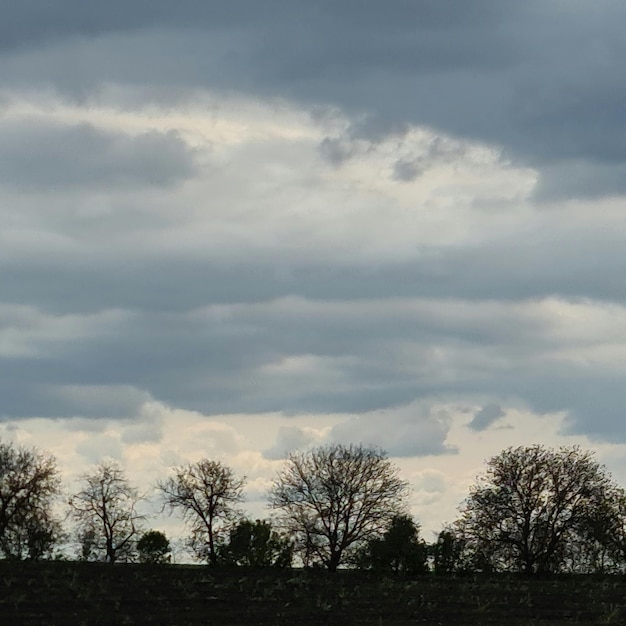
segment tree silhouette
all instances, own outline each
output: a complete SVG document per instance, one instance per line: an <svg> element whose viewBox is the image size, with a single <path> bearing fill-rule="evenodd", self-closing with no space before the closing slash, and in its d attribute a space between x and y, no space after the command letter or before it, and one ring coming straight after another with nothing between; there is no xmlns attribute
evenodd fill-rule
<svg viewBox="0 0 626 626"><path fill-rule="evenodd" d="M137 544L137 548L139 555L139 560L144 563L166 563L170 561L171 554L171 549L169 541L163 532L156 530L149 530L142 535Z"/></svg>
<svg viewBox="0 0 626 626"><path fill-rule="evenodd" d="M69 502L74 519L78 522L82 553L82 557L86 560L102 558L108 562L134 560L136 553L136 543L145 517L137 512L137 505L142 499L128 481L121 467L113 461L106 461L97 466L94 471L82 476L83 489L70 498Z"/></svg>
<svg viewBox="0 0 626 626"><path fill-rule="evenodd" d="M53 501L60 492L60 481L55 459L51 455L40 453L35 449L17 448L8 443L0 443L0 553L6 558L26 558L37 559L50 553L60 534L60 524L52 512Z"/></svg>
<svg viewBox="0 0 626 626"><path fill-rule="evenodd" d="M469 564L465 562L464 558L466 553L464 540L458 537L456 532L450 528L444 528L438 535L437 540L429 547L433 562L433 569L436 574L449 574L470 569Z"/></svg>
<svg viewBox="0 0 626 626"><path fill-rule="evenodd" d="M198 557L206 560L212 564L218 564L218 544L238 514L236 505L243 501L242 491L245 479L236 478L232 470L221 462L204 459L196 463L173 468L174 475L158 483L157 487L160 491L165 505L172 511L178 510L191 529L191 545Z"/></svg>
<svg viewBox="0 0 626 626"><path fill-rule="evenodd" d="M282 536L273 529L271 523L265 520L252 521L245 519L239 522L230 530L228 543L219 551L222 562L243 566L256 567L278 567L282 568L291 566L293 553L293 545L289 538Z"/></svg>
<svg viewBox="0 0 626 626"><path fill-rule="evenodd" d="M584 452L578 447L562 447L557 450L536 445L525 447L509 448L487 461L487 471L470 490L470 494L462 508L462 515L456 526L460 535L465 541L475 563L482 563L483 569L523 571L527 573L558 571L563 568L574 545L592 541L598 522L598 513L612 509L611 499L616 489L605 469L594 460L592 452Z"/></svg>
<svg viewBox="0 0 626 626"><path fill-rule="evenodd" d="M373 539L368 542L359 560L362 567L383 572L390 572L396 574L414 575L428 572L428 554L426 544L419 536L419 525L408 515L397 515L391 520L391 524L382 537Z"/></svg>
<svg viewBox="0 0 626 626"><path fill-rule="evenodd" d="M269 492L270 506L279 512L279 520L286 532L292 536L305 565L320 563L332 571L336 570L359 546L383 532L393 517L404 512L404 501L407 494L407 483L398 477L398 470L381 450L368 447L337 444L291 454Z"/></svg>

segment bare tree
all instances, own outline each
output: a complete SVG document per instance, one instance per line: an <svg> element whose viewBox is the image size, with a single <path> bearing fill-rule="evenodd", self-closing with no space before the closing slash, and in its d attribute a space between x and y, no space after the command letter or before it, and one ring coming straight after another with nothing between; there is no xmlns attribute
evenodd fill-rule
<svg viewBox="0 0 626 626"><path fill-rule="evenodd" d="M405 500L408 493L408 484L399 478L399 472L382 450L360 446L329 445L307 451L290 454L283 470L279 473L269 493L270 506L279 512L279 519L287 533L296 539L296 546L305 564L321 563L333 572L342 564L354 549L384 532L394 517L405 513Z"/></svg>
<svg viewBox="0 0 626 626"><path fill-rule="evenodd" d="M508 448L488 461L486 473L479 478L462 508L462 516L455 526L473 554L473 561L488 569L523 571L527 573L558 571L563 569L571 555L581 551L574 548L593 541L600 523L598 516L601 512L612 510L611 499L616 490L606 470L593 459L593 453L583 451L578 447L562 447L557 450L536 445L527 447Z"/></svg>
<svg viewBox="0 0 626 626"><path fill-rule="evenodd" d="M157 487L161 492L165 504L172 512L178 509L191 530L191 545L197 555L215 565L218 561L217 546L238 514L237 505L244 500L242 492L246 478L237 478L229 467L218 461L204 459L199 462L173 468L174 475L158 483Z"/></svg>
<svg viewBox="0 0 626 626"><path fill-rule="evenodd" d="M53 516L52 508L54 500L60 493L60 481L55 458L49 454L40 453L35 449L17 448L7 443L0 443L0 552L6 558L39 558L50 552L60 534L60 522Z"/></svg>
<svg viewBox="0 0 626 626"><path fill-rule="evenodd" d="M69 502L74 519L79 523L79 537L82 547L82 555L84 559L103 558L110 563L133 560L136 552L136 544L145 516L137 512L137 505L142 499L135 488L131 486L121 467L116 462L106 461L97 466L93 472L82 475L83 489L72 497Z"/></svg>

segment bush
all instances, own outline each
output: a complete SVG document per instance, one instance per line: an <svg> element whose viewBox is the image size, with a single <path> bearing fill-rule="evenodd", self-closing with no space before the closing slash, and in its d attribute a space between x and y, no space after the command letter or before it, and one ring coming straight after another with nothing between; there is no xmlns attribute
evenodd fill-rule
<svg viewBox="0 0 626 626"><path fill-rule="evenodd" d="M143 534L137 545L137 549L139 553L139 558L142 563L168 563L171 559L171 549L169 541L164 533L156 530L150 530Z"/></svg>

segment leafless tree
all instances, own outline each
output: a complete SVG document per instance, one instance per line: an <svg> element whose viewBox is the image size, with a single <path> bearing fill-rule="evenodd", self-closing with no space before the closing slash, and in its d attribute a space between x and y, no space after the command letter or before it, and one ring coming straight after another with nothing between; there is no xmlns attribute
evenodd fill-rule
<svg viewBox="0 0 626 626"><path fill-rule="evenodd" d="M83 489L73 496L69 502L74 519L78 522L83 559L102 558L110 563L133 560L136 552L136 543L141 531L145 516L138 512L137 505L143 499L130 484L122 468L116 462L106 461L97 466L94 471L82 476Z"/></svg>
<svg viewBox="0 0 626 626"><path fill-rule="evenodd" d="M5 558L39 558L50 552L60 533L60 524L52 512L53 502L60 492L60 480L54 457L33 449L19 448L7 443L0 443L0 551Z"/></svg>
<svg viewBox="0 0 626 626"><path fill-rule="evenodd" d="M212 564L216 564L218 560L218 544L238 514L237 505L244 500L242 492L246 478L237 478L231 468L218 461L204 459L199 462L173 468L173 476L156 484L163 497L164 504L172 512L178 510L191 530L191 545L197 555Z"/></svg>
<svg viewBox="0 0 626 626"><path fill-rule="evenodd" d="M611 499L616 492L616 488L606 470L594 460L593 453L575 447L562 447L556 450L537 445L525 447L509 448L487 461L487 472L478 478L461 510L462 516L455 526L473 553L474 562L495 570L514 570L529 573L556 571L562 570L572 554L578 553L593 541L599 524L604 524L598 517L612 509Z"/></svg>
<svg viewBox="0 0 626 626"><path fill-rule="evenodd" d="M362 446L329 445L304 452L297 452L290 455L283 470L279 473L269 493L270 507L279 512L279 520L286 532L296 540L296 546L305 564L320 563L333 571L346 561L352 551L365 542L383 533L395 516L405 513L405 502L408 491L408 484L399 478L399 471L381 450Z"/></svg>

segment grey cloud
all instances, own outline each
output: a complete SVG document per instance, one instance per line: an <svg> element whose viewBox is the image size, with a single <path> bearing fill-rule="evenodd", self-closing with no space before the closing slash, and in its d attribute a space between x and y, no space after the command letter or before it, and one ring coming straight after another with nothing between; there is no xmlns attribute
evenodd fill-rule
<svg viewBox="0 0 626 626"><path fill-rule="evenodd" d="M609 196L626 194L626 163L622 162L614 163L610 162L596 163L578 160L578 161L565 161L545 168L533 194L534 198L540 202L548 202L562 200L584 200Z"/></svg>
<svg viewBox="0 0 626 626"><path fill-rule="evenodd" d="M391 409L351 418L333 427L329 437L331 442L348 443L353 442L381 446L390 456L403 457L448 454L455 453L456 449L446 444L445 442L451 423L451 416L441 410L430 411L416 405L410 405L399 409Z"/></svg>
<svg viewBox="0 0 626 626"><path fill-rule="evenodd" d="M170 188L200 173L195 153L178 135L151 133L133 136L78 126L37 123L12 128L3 120L0 124L0 174L3 232L32 218L34 234L50 237L52 225L65 237L44 250L36 238L28 249L15 242L19 255L1 249L0 293L4 303L32 306L0 319L0 391L3 417L73 415L127 417L146 396L207 413L269 410L362 413L362 418L337 429L336 437L379 437L400 455L429 450L445 452L445 426L427 414L400 418L374 412L428 397L514 397L540 412L567 411L569 430L620 442L625 436L619 419L625 398L619 375L582 364L555 364L548 353L564 344L543 324L506 311L506 304L552 296L626 302L622 269L626 264L621 220L576 222L576 215L562 212L552 221L533 213L530 225L505 236L497 231L500 217L521 209L498 199L488 237L462 244L421 246L410 262L357 261L335 265L327 248L314 260L301 258L298 250L247 251L232 264L216 259L210 247L190 259L181 243L175 250L127 250L131 229L136 249L179 208ZM321 144L321 155L337 166L391 134L400 142L410 124L427 124L457 137L451 144L434 143L424 154L409 154L395 160L395 178L410 181L433 164L451 162L469 137L502 146L504 157L540 169L535 201L623 194L626 157L623 111L624 3L470 2L266 2L99 3L61 1L54 5L25 0L5 9L0 25L0 71L5 92L55 90L86 105L105 99L110 107L191 101L202 90L236 92L256 98L288 98L315 112L330 105L353 119L349 130ZM83 327L75 316L60 324L46 317L95 313L113 308L134 312L115 328ZM92 191L107 193L107 208L122 207L111 219L78 220L72 209L89 207ZM437 299L430 314L398 315L399 298ZM220 315L202 317L195 309L221 304ZM309 369L290 368L289 359L307 357ZM476 415L474 427L483 427L497 411ZM399 437L380 430L386 419L393 420ZM463 299L486 306L482 314L463 304ZM127 433L130 438L157 436L149 430ZM144 214L161 201L161 211Z"/></svg>
<svg viewBox="0 0 626 626"><path fill-rule="evenodd" d="M414 481L414 487L417 493L421 492L427 494L431 494L444 493L447 487L445 474L432 470L427 470L419 473L417 476L417 480Z"/></svg>
<svg viewBox="0 0 626 626"><path fill-rule="evenodd" d="M157 443L162 441L163 435L161 424L143 423L139 423L125 428L122 433L121 440L123 443L130 444L153 443Z"/></svg>
<svg viewBox="0 0 626 626"><path fill-rule="evenodd" d="M556 328L516 313L505 303L461 303L443 300L415 307L396 302L320 302L290 299L267 303L222 306L206 312L137 313L117 326L114 332L95 326L77 342L69 338L48 357L26 356L0 359L0 385L5 419L37 415L53 417L72 415L127 417L146 396L206 414L273 411L362 413L333 430L332 441L356 440L383 445L394 455L447 453L445 438L449 424L447 417L412 407L403 412L390 408L422 398L469 398L482 396L519 398L537 412L569 411L568 428L600 438L623 440L618 418L624 401L623 386L609 365L592 375L574 361L557 363L550 355L561 348L576 348L576 340L552 335ZM485 428L499 413L494 406L476 415L473 428ZM288 431L279 443L284 450L303 441L301 433ZM129 433L129 437L146 437L144 432Z"/></svg>
<svg viewBox="0 0 626 626"><path fill-rule="evenodd" d="M407 160L401 159L394 164L393 173L393 179L406 182L411 182L415 180L424 172L424 168L420 164L419 160L416 159L412 160Z"/></svg>
<svg viewBox="0 0 626 626"><path fill-rule="evenodd" d="M300 448L303 448L319 441L319 436L310 429L304 428L297 426L280 426L274 445L263 453L266 458L275 460L286 458L288 454Z"/></svg>
<svg viewBox="0 0 626 626"><path fill-rule="evenodd" d="M463 142L435 137L429 144L424 152L412 158L405 158L398 159L394 165L392 177L396 180L406 182L411 182L415 180L431 167L441 164L453 163L455 159L462 157L466 152L466 147Z"/></svg>
<svg viewBox="0 0 626 626"><path fill-rule="evenodd" d="M354 154L354 149L349 143L339 138L334 138L326 137L321 143L319 147L320 152L323 158L327 160L331 165L338 166L342 164Z"/></svg>
<svg viewBox="0 0 626 626"><path fill-rule="evenodd" d="M243 15L252 23L263 21L279 8L286 9L285 3L269 0L261 6L248 0L232 0L226 4L219 2L201 2L197 0L182 0L175 6L163 0L133 0L131 4L116 0L96 6L87 5L79 0L63 0L54 6L40 0L24 0L7 8L0 29L1 48L10 49L41 45L47 42L68 38L98 37L105 33L134 31L164 25L195 27L200 24L209 30L224 28L239 24Z"/></svg>
<svg viewBox="0 0 626 626"><path fill-rule="evenodd" d="M613 421L624 401L622 387L602 380L606 373L583 376L581 368L546 363L538 367L533 359L560 345L541 322L508 312L507 305L522 300L535 301L557 292L570 299L592 298L626 302L622 279L613 269L626 264L626 254L620 230L569 221L567 232L550 226L506 240L500 238L479 248L427 249L411 263L336 267L332 263L309 265L296 256L245 264L218 264L202 258L184 261L156 257L138 261L117 254L115 259L75 261L71 255L50 261L31 259L4 265L0 278L2 298L33 309L4 308L5 356L0 362L0 386L3 417L85 415L126 417L144 393L171 404L208 413L267 410L362 413L408 403L419 397L478 395L520 398L539 412L570 410L569 427L599 437L624 437ZM137 390L136 400L105 404L103 399L67 395L66 389L112 388L112 395L125 384ZM266 367L301 354L318 357L318 367L298 375ZM434 298L430 312L401 313L401 298ZM115 324L98 323L100 311L110 308L133 311L117 315ZM289 264L289 273L275 272L276 262ZM93 323L85 325L80 314L91 314ZM197 312L208 305L219 305L205 314Z"/></svg>
<svg viewBox="0 0 626 626"><path fill-rule="evenodd" d="M106 385L65 385L49 388L48 398L56 397L58 403L62 405L68 413L74 415L119 418L130 417L136 415L141 405L151 399L150 395L144 391L125 385Z"/></svg>
<svg viewBox="0 0 626 626"><path fill-rule="evenodd" d="M64 426L68 431L77 432L81 432L91 434L102 433L110 423L107 419L94 419L91 417L67 417L60 420Z"/></svg>
<svg viewBox="0 0 626 626"><path fill-rule="evenodd" d="M597 441L623 443L625 439L622 416L625 399L622 377L617 374L567 367L557 372L525 372L514 379L511 373L491 385L491 392L497 387L501 389L506 388L518 396L526 400L531 409L539 413L557 412L562 411L566 413L564 432L568 434L583 434Z"/></svg>
<svg viewBox="0 0 626 626"><path fill-rule="evenodd" d="M145 259L132 258L131 251L116 250L114 258L75 257L71 249L64 255L37 259L34 255L3 266L0 283L4 301L24 303L56 313L99 311L111 307L134 310L184 311L209 304L265 301L291 294L314 300L360 300L374 297L382 299L398 297L466 298L470 300L513 300L545 297L556 293L568 298L586 298L624 302L626 297L621 278L613 270L626 264L626 252L619 229L603 227L602 221L577 225L556 220L546 226L485 242L480 247L426 248L411 262L367 263L338 267L322 260L313 265L299 259L296 253L276 253L273 259L255 259L254 263L236 262L226 264L211 260L209 247L205 259L163 258L149 253ZM289 272L277 272L276 267L289 267Z"/></svg>
<svg viewBox="0 0 626 626"><path fill-rule="evenodd" d="M569 295L617 295L608 269L625 256L618 237L613 243L604 241L601 255L587 261L599 245L590 244L589 255L581 254L581 244L533 246L526 257L526 244L458 253L406 265L371 268L296 268L287 276L278 277L268 265L219 267L203 262L175 264L133 265L120 260L120 267L7 268L1 275L3 297L41 307L58 314L99 311L105 305L133 309L133 316L122 315L115 327L89 326L79 339L74 321L56 341L54 351L45 356L29 353L0 360L4 416L87 414L100 417L104 411L121 417L133 408L131 404L103 405L100 399L69 397L63 389L129 385L144 393L177 406L211 412L278 410L288 411L365 412L409 402L426 394L483 394L519 396L542 412L578 407L572 427L613 434L610 416L622 402L621 388L614 384L596 408L585 398L596 386L575 372L547 367L537 379L527 360L551 347L551 339L540 324L507 314L506 303L522 298L537 298L557 290ZM318 355L320 367L296 380L277 370L263 374L261 368L291 355ZM398 315L393 298L419 295L442 299L429 314ZM212 304L228 304L218 316L190 314L188 310ZM462 307L452 296L467 298L478 306L482 297L488 299L482 315ZM399 358L401 346L415 350L410 371ZM304 298L282 301L268 302L286 293L300 293ZM446 380L447 369L454 371L454 377ZM571 269L577 262L580 269L573 275ZM600 409L607 418L595 419ZM371 295L380 302L372 308ZM488 301L504 297L502 304Z"/></svg>
<svg viewBox="0 0 626 626"><path fill-rule="evenodd" d="M260 9L253 1L230 2L228 8L216 3L187 2L174 10L163 2L152 3L147 11L125 6L117 12L114 3L93 11L66 0L54 15L33 14L33 5L15 5L9 13L6 41L27 44L26 51L5 54L3 72L8 85L49 82L74 95L96 93L102 84L113 83L144 86L147 93L172 93L206 87L294 99L311 107L329 103L366 120L367 132L394 132L408 124L426 124L453 134L502 146L506 154L541 169L546 179L550 176L549 164L578 160L597 164L608 160L619 165L626 162L626 142L622 127L624 88L618 79L626 46L620 28L626 9L616 0L592 5L529 1L524 3L480 1L461 9L458 2L408 2L396 0L390 4L274 2ZM61 42L55 47L57 59L47 47L45 60L37 59L36 45L52 37ZM599 181L590 181L590 189L600 187ZM96 39L71 38L101 34Z"/></svg>
<svg viewBox="0 0 626 626"><path fill-rule="evenodd" d="M123 450L120 440L116 437L105 435L91 437L81 442L76 445L76 452L82 456L89 464L97 464L108 458L116 460L121 460L123 456Z"/></svg>
<svg viewBox="0 0 626 626"><path fill-rule="evenodd" d="M165 187L173 185L193 176L196 171L194 153L176 133L147 132L134 136L99 130L87 124L71 125L57 125L32 122L27 124L0 125L0 185L30 192L44 190L132 188L136 186Z"/></svg>
<svg viewBox="0 0 626 626"><path fill-rule="evenodd" d="M483 431L487 429L507 414L505 412L499 404L488 404L481 408L474 416L468 427L473 430L478 431Z"/></svg>

